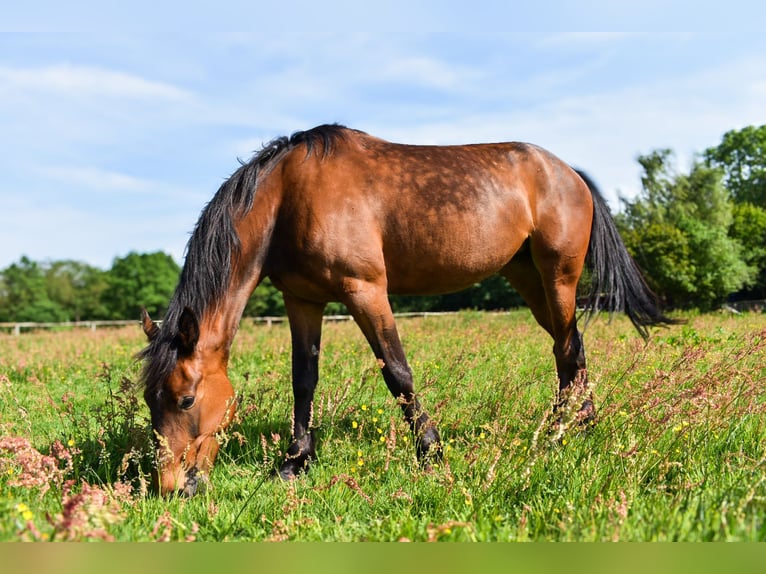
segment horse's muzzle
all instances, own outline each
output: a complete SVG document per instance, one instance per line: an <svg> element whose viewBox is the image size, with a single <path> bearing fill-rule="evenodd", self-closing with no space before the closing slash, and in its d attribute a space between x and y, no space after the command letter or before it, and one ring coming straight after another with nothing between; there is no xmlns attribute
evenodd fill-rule
<svg viewBox="0 0 766 574"><path fill-rule="evenodd" d="M186 478L184 487L180 492L180 494L187 497L191 497L197 494L202 494L207 491L208 481L207 475L199 471L196 467L193 467L186 472Z"/></svg>

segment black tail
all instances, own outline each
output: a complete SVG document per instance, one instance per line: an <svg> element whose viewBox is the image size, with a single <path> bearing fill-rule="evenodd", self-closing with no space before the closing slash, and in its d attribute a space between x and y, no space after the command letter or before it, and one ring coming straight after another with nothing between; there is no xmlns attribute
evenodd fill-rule
<svg viewBox="0 0 766 574"><path fill-rule="evenodd" d="M595 184L586 174L576 171L590 189L593 198L594 212L588 253L586 264L591 274L591 287L586 312L591 316L599 310L624 311L645 340L649 335L647 327L654 325L674 324L679 321L668 318L661 312L658 299L647 284L640 270L628 252L615 225L608 207Z"/></svg>

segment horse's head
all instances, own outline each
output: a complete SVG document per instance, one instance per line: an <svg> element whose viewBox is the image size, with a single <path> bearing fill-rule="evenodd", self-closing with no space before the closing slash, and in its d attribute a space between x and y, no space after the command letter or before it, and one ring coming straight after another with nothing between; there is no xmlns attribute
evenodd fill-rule
<svg viewBox="0 0 766 574"><path fill-rule="evenodd" d="M179 493L190 496L203 489L219 448L216 435L228 426L236 409L233 389L226 372L226 351L201 342L199 321L189 308L182 310L176 325L163 325L161 330L144 309L142 316L143 329L149 340L149 345L142 354L146 361L144 369L145 400L150 410L157 451L157 468L154 477L155 486L161 494Z"/></svg>

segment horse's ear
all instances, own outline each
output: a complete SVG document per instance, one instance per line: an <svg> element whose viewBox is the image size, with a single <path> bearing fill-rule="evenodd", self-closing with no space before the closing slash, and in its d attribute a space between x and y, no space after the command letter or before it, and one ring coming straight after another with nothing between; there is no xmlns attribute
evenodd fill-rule
<svg viewBox="0 0 766 574"><path fill-rule="evenodd" d="M145 308L142 308L141 313L141 320L143 329L146 335L150 342L154 340L158 336L159 332L159 328L157 324L153 322Z"/></svg>
<svg viewBox="0 0 766 574"><path fill-rule="evenodd" d="M200 330L198 321L196 315L190 308L186 307L182 312L179 319L178 332L179 353L182 355L192 355L199 339Z"/></svg>

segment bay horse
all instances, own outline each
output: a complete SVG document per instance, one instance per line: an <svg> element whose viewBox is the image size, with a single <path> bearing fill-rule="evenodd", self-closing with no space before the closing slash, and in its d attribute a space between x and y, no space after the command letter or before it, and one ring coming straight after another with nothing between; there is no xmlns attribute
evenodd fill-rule
<svg viewBox="0 0 766 574"><path fill-rule="evenodd" d="M291 333L294 406L291 443L278 475L291 480L316 457L316 440L311 428L313 398L317 382L323 312L327 302L338 301L346 306L372 348L388 389L397 399L415 437L416 453L425 462L441 453L439 433L414 393L413 376L401 345L388 294L440 294L464 289L494 274L503 275L527 303L538 323L551 335L559 383L558 405L578 390L579 418L587 421L595 412L588 385L584 347L576 316L576 287L587 261L591 283L588 310L624 311L644 338L650 326L669 322L622 242L604 200L591 180L542 148L524 142L443 146L395 144L333 123L274 139L225 181L202 212L189 241L181 276L160 328L143 310L142 323L150 344L138 354L144 361L141 377L155 435L158 459L155 485L161 493L194 494L206 481L220 447L215 435L230 424L237 405L227 371L230 349L248 298L266 276L283 294Z"/></svg>

